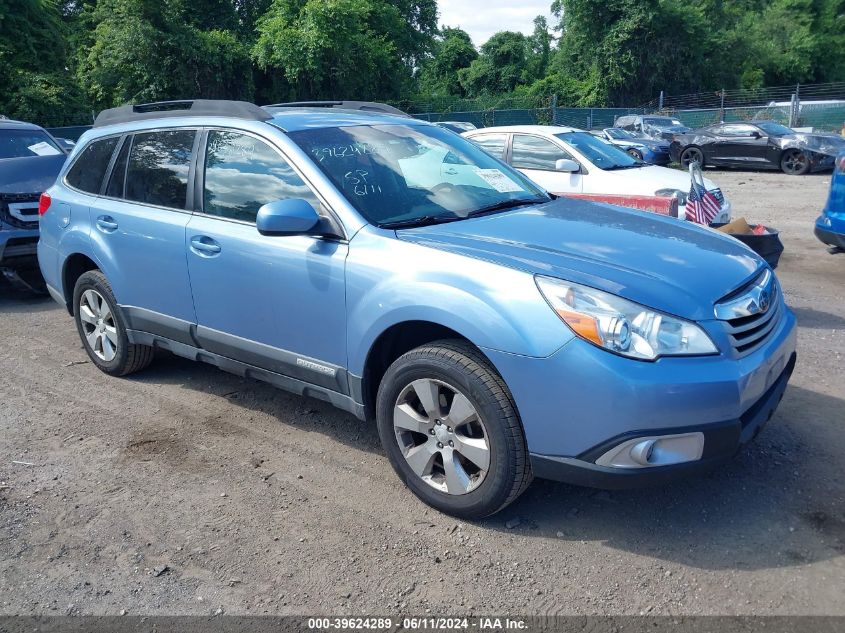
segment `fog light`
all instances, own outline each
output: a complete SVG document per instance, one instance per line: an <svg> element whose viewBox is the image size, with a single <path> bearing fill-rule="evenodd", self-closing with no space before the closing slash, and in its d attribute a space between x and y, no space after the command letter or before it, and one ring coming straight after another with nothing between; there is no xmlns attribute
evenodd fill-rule
<svg viewBox="0 0 845 633"><path fill-rule="evenodd" d="M656 440L644 440L634 445L629 452L631 458L637 463L644 466L649 465L650 459L653 457Z"/></svg>
<svg viewBox="0 0 845 633"><path fill-rule="evenodd" d="M670 465L699 460L703 454L704 442L704 435L700 432L682 434L645 437L640 437L628 440L612 448L596 460L596 465L615 468L644 468Z"/></svg>

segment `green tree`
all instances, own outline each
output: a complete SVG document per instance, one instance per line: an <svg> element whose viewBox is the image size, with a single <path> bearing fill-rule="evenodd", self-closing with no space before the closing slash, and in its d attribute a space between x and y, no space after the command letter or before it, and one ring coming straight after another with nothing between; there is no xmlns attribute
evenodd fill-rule
<svg viewBox="0 0 845 633"><path fill-rule="evenodd" d="M475 96L486 94L502 94L511 92L518 86L528 83L526 73L527 68L528 38L520 32L503 31L493 35L481 48L481 54L469 67L461 70L459 74L461 84L468 95Z"/></svg>
<svg viewBox="0 0 845 633"><path fill-rule="evenodd" d="M544 16L537 16L534 20L534 30L528 41L529 47L527 62L527 78L532 81L540 80L546 77L551 56L553 38L550 33L548 22Z"/></svg>
<svg viewBox="0 0 845 633"><path fill-rule="evenodd" d="M676 0L557 0L552 6L560 20L558 27L562 32L560 47L551 65L551 74L580 83L584 90L579 103L589 105L637 104L653 98L657 92L670 86L679 91L693 91L701 88L706 53L713 48L704 14L699 6L692 4L685 6Z"/></svg>
<svg viewBox="0 0 845 633"><path fill-rule="evenodd" d="M258 22L259 37L253 49L253 58L260 68L269 73L278 73L290 86L291 94L304 99L339 98L386 99L399 97L410 85L413 67L431 47L436 14L428 10L436 5L429 1L416 2L377 0L274 0L269 10Z"/></svg>
<svg viewBox="0 0 845 633"><path fill-rule="evenodd" d="M54 125L77 122L72 118L81 108L80 96L72 76L66 69L67 60L66 35L58 3L48 0L0 0L0 109L1 113L13 118L43 122Z"/></svg>
<svg viewBox="0 0 845 633"><path fill-rule="evenodd" d="M444 27L434 46L434 53L432 57L425 61L419 76L421 88L427 94L435 96L465 96L465 91L459 80L459 71L464 68L468 68L479 56L468 33L458 28Z"/></svg>
<svg viewBox="0 0 845 633"><path fill-rule="evenodd" d="M84 19L94 27L85 41L81 42L77 71L80 82L93 105L100 108L131 102L186 98L218 98L222 97L248 99L252 97L251 68L247 49L232 31L219 28L204 29L199 26L214 26L210 19L198 26L188 14L195 10L179 0L99 0L91 14ZM227 16L223 22L232 25L232 16Z"/></svg>

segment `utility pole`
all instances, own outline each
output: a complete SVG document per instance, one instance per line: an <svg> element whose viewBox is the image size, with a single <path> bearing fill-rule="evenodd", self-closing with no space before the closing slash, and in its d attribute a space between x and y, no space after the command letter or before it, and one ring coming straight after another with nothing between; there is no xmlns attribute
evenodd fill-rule
<svg viewBox="0 0 845 633"><path fill-rule="evenodd" d="M725 115L725 108L724 104L725 100L725 92L724 88L717 93L720 97L720 122L724 123Z"/></svg>
<svg viewBox="0 0 845 633"><path fill-rule="evenodd" d="M664 92L665 91L661 90L659 96L658 112L662 112L663 111L664 99Z"/></svg>

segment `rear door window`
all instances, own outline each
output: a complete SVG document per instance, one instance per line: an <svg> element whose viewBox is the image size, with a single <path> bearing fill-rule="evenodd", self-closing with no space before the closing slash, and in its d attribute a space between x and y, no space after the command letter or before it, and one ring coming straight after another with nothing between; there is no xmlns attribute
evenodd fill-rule
<svg viewBox="0 0 845 633"><path fill-rule="evenodd" d="M81 152L68 172L66 182L72 187L81 191L95 195L99 195L106 171L119 138L118 136L93 141Z"/></svg>
<svg viewBox="0 0 845 633"><path fill-rule="evenodd" d="M152 205L181 209L186 208L188 184L195 134L195 130L174 130L139 133L134 136L131 149L129 153L125 192L125 199Z"/></svg>

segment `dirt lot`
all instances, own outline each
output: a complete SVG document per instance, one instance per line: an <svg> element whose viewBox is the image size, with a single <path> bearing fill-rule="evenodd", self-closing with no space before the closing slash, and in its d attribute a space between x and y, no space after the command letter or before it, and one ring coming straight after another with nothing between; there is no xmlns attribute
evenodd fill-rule
<svg viewBox="0 0 845 633"><path fill-rule="evenodd" d="M665 488L607 493L536 480L522 499L496 517L477 524L459 522L428 509L401 486L380 449L375 428L316 401L289 396L270 387L172 357L163 358L143 374L127 379L106 378L88 362L70 317L52 302L2 289L0 299L0 614L142 614L289 614L639 614L845 614L845 468L845 371L845 255L831 256L812 234L812 223L824 201L831 177L708 171L733 202L736 214L780 228L786 248L778 273L800 323L798 367L778 413L755 444L720 472Z"/></svg>

